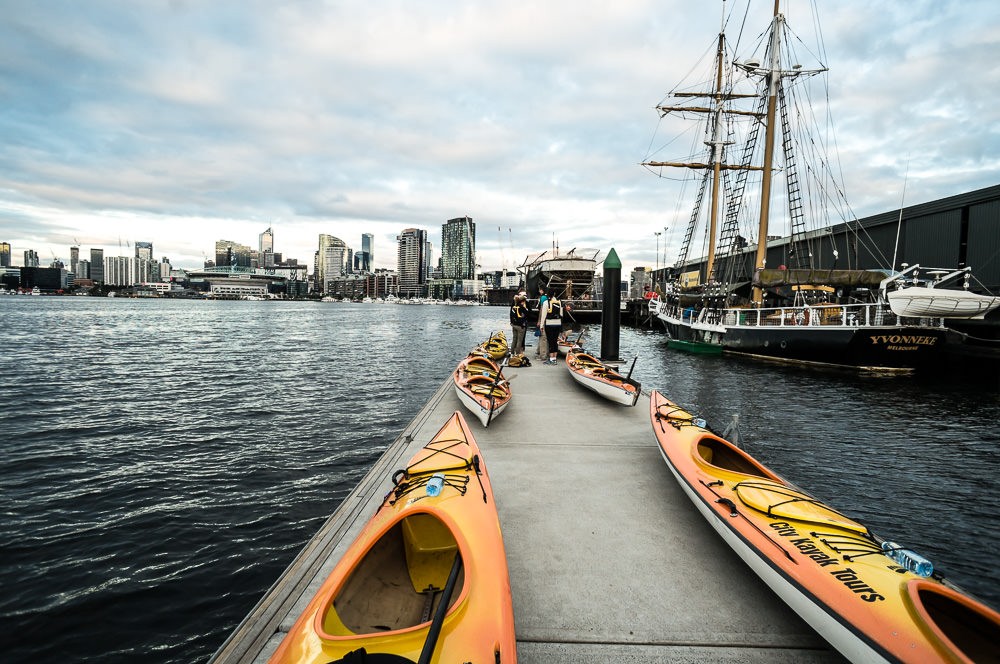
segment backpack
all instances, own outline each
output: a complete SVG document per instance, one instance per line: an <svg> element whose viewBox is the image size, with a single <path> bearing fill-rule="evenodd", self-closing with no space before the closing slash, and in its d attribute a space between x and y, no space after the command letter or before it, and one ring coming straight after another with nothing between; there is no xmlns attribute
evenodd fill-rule
<svg viewBox="0 0 1000 664"><path fill-rule="evenodd" d="M530 361L527 356L522 353L518 353L520 354L512 355L508 360L507 365L513 367L526 367L531 366Z"/></svg>
<svg viewBox="0 0 1000 664"><path fill-rule="evenodd" d="M554 319L561 319L563 313L561 301L554 297L549 300L549 312L545 320Z"/></svg>

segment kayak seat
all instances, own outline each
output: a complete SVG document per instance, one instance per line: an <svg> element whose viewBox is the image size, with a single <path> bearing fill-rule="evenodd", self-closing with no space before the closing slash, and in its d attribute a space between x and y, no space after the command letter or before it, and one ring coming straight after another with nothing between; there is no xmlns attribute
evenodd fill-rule
<svg viewBox="0 0 1000 664"><path fill-rule="evenodd" d="M413 589L418 593L424 591L430 586L440 590L444 587L455 555L458 550L456 540L446 525L437 518L429 514L422 513L409 516L402 521L402 527L406 561Z"/></svg>
<svg viewBox="0 0 1000 664"><path fill-rule="evenodd" d="M762 477L771 479L771 475L764 470L760 465L747 455L739 450L721 441L711 438L705 437L698 442L697 449L698 453L705 462L715 467L738 473Z"/></svg>

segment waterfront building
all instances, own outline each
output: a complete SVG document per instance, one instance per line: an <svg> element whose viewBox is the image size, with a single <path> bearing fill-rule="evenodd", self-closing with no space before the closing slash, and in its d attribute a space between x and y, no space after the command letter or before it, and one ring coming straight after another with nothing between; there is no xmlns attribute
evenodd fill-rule
<svg viewBox="0 0 1000 664"><path fill-rule="evenodd" d="M430 246L427 240L427 231L422 229L410 228L404 230L397 238L398 247L397 252L397 271L399 282L399 296L404 298L423 297L426 291L426 287Z"/></svg>
<svg viewBox="0 0 1000 664"><path fill-rule="evenodd" d="M397 273L386 269L378 269L366 275L367 285L366 295L374 299L379 298L385 299L390 296L397 297L399 293L399 282Z"/></svg>
<svg viewBox="0 0 1000 664"><path fill-rule="evenodd" d="M251 267L251 251L250 247L236 242L225 240L220 240L216 242L215 251L215 265L219 267L229 266L244 267Z"/></svg>
<svg viewBox="0 0 1000 664"><path fill-rule="evenodd" d="M131 257L125 256L105 257L103 268L104 276L103 283L109 286L125 287L133 285L136 281L135 276L135 260Z"/></svg>
<svg viewBox="0 0 1000 664"><path fill-rule="evenodd" d="M73 245L70 249L70 270L74 275L75 277L79 277L80 275L78 271L79 263L79 246Z"/></svg>
<svg viewBox="0 0 1000 664"><path fill-rule="evenodd" d="M475 224L471 218L467 216L448 220L442 227L441 258L442 279L469 280L476 278L475 242L476 238Z"/></svg>
<svg viewBox="0 0 1000 664"><path fill-rule="evenodd" d="M90 269L90 261L84 259L78 261L76 270L74 270L75 280L91 280Z"/></svg>
<svg viewBox="0 0 1000 664"><path fill-rule="evenodd" d="M21 268L17 267L6 267L0 266L0 288L15 292L20 286L20 274Z"/></svg>
<svg viewBox="0 0 1000 664"><path fill-rule="evenodd" d="M29 249L24 251L24 259L23 263L24 267L40 267L39 258L37 252L34 250Z"/></svg>
<svg viewBox="0 0 1000 664"><path fill-rule="evenodd" d="M163 281L167 281L170 279L173 268L168 258L164 256L159 264L159 280Z"/></svg>
<svg viewBox="0 0 1000 664"><path fill-rule="evenodd" d="M90 252L89 278L97 284L104 284L104 253L103 249L91 249Z"/></svg>
<svg viewBox="0 0 1000 664"><path fill-rule="evenodd" d="M327 292L330 280L347 274L348 256L349 249L344 241L334 236L326 234L319 234L319 245L316 257L316 264L314 268L315 284L315 289L320 292Z"/></svg>
<svg viewBox="0 0 1000 664"><path fill-rule="evenodd" d="M0 242L0 267L11 267L11 245L6 242Z"/></svg>
<svg viewBox="0 0 1000 664"><path fill-rule="evenodd" d="M153 261L153 244L150 242L135 242L135 259Z"/></svg>
<svg viewBox="0 0 1000 664"><path fill-rule="evenodd" d="M46 268L34 266L28 266L20 268L20 287L23 289L32 289L36 287L42 291L53 292L61 290L66 287L67 275L67 270L60 268Z"/></svg>

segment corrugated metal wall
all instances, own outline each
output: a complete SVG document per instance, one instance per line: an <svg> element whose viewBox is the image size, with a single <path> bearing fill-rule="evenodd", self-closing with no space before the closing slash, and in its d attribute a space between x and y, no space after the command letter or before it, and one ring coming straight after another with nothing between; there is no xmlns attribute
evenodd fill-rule
<svg viewBox="0 0 1000 664"><path fill-rule="evenodd" d="M904 217L904 237L896 264L897 270L902 263L912 264L918 263L923 266L949 269L958 267L960 260L961 232L961 209L957 209L908 219Z"/></svg>
<svg viewBox="0 0 1000 664"><path fill-rule="evenodd" d="M967 250L967 264L971 266L975 277L990 290L995 293L1000 292L1000 200L994 200L969 207L968 243Z"/></svg>

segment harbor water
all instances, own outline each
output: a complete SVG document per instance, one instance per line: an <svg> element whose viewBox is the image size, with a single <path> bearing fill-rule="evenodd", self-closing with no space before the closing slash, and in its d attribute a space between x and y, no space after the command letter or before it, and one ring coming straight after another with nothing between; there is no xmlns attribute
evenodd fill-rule
<svg viewBox="0 0 1000 664"><path fill-rule="evenodd" d="M6 662L71 660L197 662L212 654L472 346L497 329L509 330L506 309L488 307L36 297L0 297L0 479L1 648ZM662 333L622 328L621 355L645 389L658 389L721 431L738 415L742 446L777 472L896 542L931 560L937 570L994 607L1000 607L1000 572L995 560L1000 540L1000 496L997 491L1000 392L993 386L954 380L879 378L818 372L721 356L688 355L668 349ZM600 350L600 328L593 327L584 345ZM518 379L529 380L532 372L565 370L536 363Z"/></svg>

